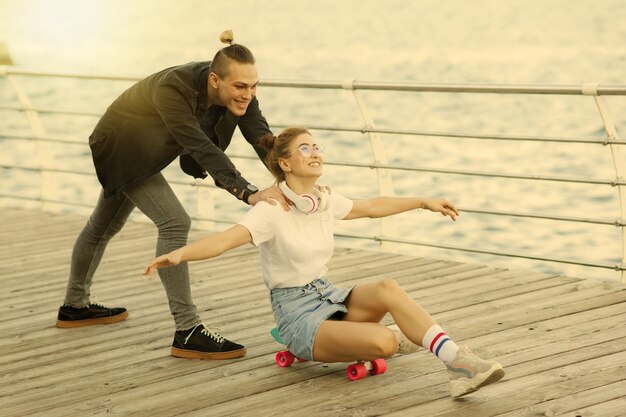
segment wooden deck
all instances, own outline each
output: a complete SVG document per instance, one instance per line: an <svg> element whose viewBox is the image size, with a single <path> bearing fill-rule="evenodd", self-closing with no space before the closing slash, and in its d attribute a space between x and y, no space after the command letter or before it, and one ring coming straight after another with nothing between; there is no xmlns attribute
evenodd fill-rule
<svg viewBox="0 0 626 417"><path fill-rule="evenodd" d="M91 415L200 416L509 416L626 416L626 286L620 283L587 280L352 249L338 249L330 265L330 277L335 283L351 284L387 275L399 281L460 344L467 344L480 355L499 359L508 373L502 381L457 401L449 398L446 374L442 364L425 351L389 359L387 373L352 383L345 376L345 364L300 363L284 370L273 363L278 346L268 334L273 322L269 303L260 273L257 251L252 247L234 251L216 260L191 265L194 297L204 320L248 347L247 357L229 361L184 360L168 356L174 329L160 280L143 278L139 273L154 251L156 232L152 225L129 223L111 243L93 283L93 301L109 305L127 306L130 319L118 324L63 330L55 328L56 313L64 293L72 244L87 218L80 216L3 208L0 213L0 416L87 416Z"/></svg>

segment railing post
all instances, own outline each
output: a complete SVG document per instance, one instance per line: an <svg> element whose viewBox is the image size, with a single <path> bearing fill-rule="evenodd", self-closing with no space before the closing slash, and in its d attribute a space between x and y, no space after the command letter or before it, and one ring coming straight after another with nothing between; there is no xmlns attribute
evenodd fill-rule
<svg viewBox="0 0 626 417"><path fill-rule="evenodd" d="M197 186L196 195L196 221L194 228L202 230L214 230L215 226L215 222L206 219L215 219L214 201L212 188Z"/></svg>
<svg viewBox="0 0 626 417"><path fill-rule="evenodd" d="M342 88L353 91L352 92L364 123L365 129L369 129L374 128L374 121L364 100L359 92L354 87L353 81L343 82ZM380 168L375 168L377 176L380 196L394 196L394 191L391 174L388 170ZM368 130L367 134L369 138L374 158L374 164L388 164L385 149L378 135ZM380 235L385 236L397 236L396 229L397 231L395 217L384 217L380 219ZM392 250L395 245L393 243L380 241L381 249Z"/></svg>
<svg viewBox="0 0 626 417"><path fill-rule="evenodd" d="M41 210L50 210L49 204L45 200L54 199L58 200L58 186L53 180L52 176L46 169L51 167L52 155L52 149L48 142L44 140L46 136L46 132L37 112L32 105L25 90L21 88L16 79L10 73L5 66L1 72L7 79L11 85L24 111L36 142L39 166L40 170L40 188Z"/></svg>
<svg viewBox="0 0 626 417"><path fill-rule="evenodd" d="M610 143L613 141L618 140L617 129L605 103L598 94L597 90L598 84L584 84L582 90L583 94L593 96L602 119L607 138L605 144L609 145L611 152L617 180L621 180L626 179L626 146ZM619 196L621 219L626 219L626 186L617 184L617 187ZM626 228L622 224L621 229L622 244L621 251L621 265L626 264ZM626 271L621 270L621 281L626 283Z"/></svg>
<svg viewBox="0 0 626 417"><path fill-rule="evenodd" d="M0 65L7 66L12 66L14 65L5 43L4 42L0 42Z"/></svg>

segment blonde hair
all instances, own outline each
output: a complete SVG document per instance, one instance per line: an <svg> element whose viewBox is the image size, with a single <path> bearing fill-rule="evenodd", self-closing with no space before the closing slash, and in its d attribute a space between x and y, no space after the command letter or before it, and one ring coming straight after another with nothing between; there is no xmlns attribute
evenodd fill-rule
<svg viewBox="0 0 626 417"><path fill-rule="evenodd" d="M230 45L232 45L234 40L234 35L232 30L226 30L221 33L219 38L220 42Z"/></svg>
<svg viewBox="0 0 626 417"><path fill-rule="evenodd" d="M278 182L285 181L285 174L279 164L279 159L284 158L290 153L289 151L291 143L299 136L303 134L310 134L307 128L300 126L294 126L284 129L277 137L270 133L263 136L260 140L260 145L268 151L266 160L268 168L277 181Z"/></svg>

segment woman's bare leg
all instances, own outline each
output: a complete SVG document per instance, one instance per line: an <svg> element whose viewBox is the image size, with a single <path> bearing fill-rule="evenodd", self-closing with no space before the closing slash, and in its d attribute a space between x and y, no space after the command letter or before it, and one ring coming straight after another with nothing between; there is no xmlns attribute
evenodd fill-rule
<svg viewBox="0 0 626 417"><path fill-rule="evenodd" d="M389 329L377 323L354 322L333 320L326 320L321 324L316 336L313 351L314 360L322 362L346 362L356 360L371 360L383 357L389 357L396 353L397 347L396 335Z"/></svg>
<svg viewBox="0 0 626 417"><path fill-rule="evenodd" d="M377 323L387 312L391 313L401 331L415 344L427 346L435 356L445 363L450 382L452 397L459 397L475 391L483 386L496 382L504 376L504 370L500 364L491 360L483 360L472 353L467 348L459 349L456 345L434 321L430 315L420 306L392 279L387 278L380 281L355 287L346 301L348 312L342 321L325 320L320 327L316 336L313 354L317 361L348 361L358 359L369 360L393 355L398 347L395 334L389 329Z"/></svg>
<svg viewBox="0 0 626 417"><path fill-rule="evenodd" d="M314 347L314 356L315 360L326 362L346 361L362 359L367 360L392 356L398 348L396 336L390 329L378 324L387 312L391 313L401 331L416 345L421 345L424 335L435 323L431 316L408 295L393 279L384 279L377 282L359 285L354 288L346 301L348 312L342 321L328 320L322 323L316 336Z"/></svg>
<svg viewBox="0 0 626 417"><path fill-rule="evenodd" d="M421 345L424 336L431 327L436 324L430 314L425 310L400 287L394 279L386 278L379 281L356 286L351 292L346 302L348 312L344 318L345 321L368 321L378 323L388 311L391 314L401 331L415 344Z"/></svg>

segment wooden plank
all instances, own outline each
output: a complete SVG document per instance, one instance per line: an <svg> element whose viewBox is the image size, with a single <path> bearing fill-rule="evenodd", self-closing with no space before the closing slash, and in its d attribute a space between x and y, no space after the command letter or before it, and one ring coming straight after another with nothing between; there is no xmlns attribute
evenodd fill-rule
<svg viewBox="0 0 626 417"><path fill-rule="evenodd" d="M449 399L445 372L436 359L424 351L391 359L388 373L354 383L345 378L344 364L301 363L289 369L279 369L272 360L278 346L267 334L273 323L267 292L262 282L257 248L245 247L212 261L190 264L194 297L202 316L227 331L227 336L248 345L247 357L230 361L189 361L168 356L174 330L161 283L138 275L155 250L156 231L153 225L130 223L110 243L91 290L99 298L130 308L129 320L114 325L62 330L54 327L56 311L65 289L72 245L86 218L80 216L0 209L10 223L12 241L0 239L0 286L0 402L4 415L87 415L105 413L124 415L295 415L305 411L314 415L499 415L511 417L533 414L617 415L623 404L626 339L626 288L623 284L592 281L386 253L337 248L331 261L329 278L345 287L387 276L394 278L438 320L458 342L467 343L480 355L498 358L508 371L504 381L457 402ZM194 231L191 239L207 233Z"/></svg>
<svg viewBox="0 0 626 417"><path fill-rule="evenodd" d="M626 391L622 391L621 397L608 401L583 408L578 409L562 415L565 417L590 417L594 416L611 417L623 417L626 409L626 396L624 395Z"/></svg>
<svg viewBox="0 0 626 417"><path fill-rule="evenodd" d="M605 384L598 387L574 393L566 396L553 399L549 398L542 402L503 414L494 415L494 417L523 417L537 415L551 417L559 415L560 416L580 417L584 416L623 417L626 407L623 403L618 413L594 412L586 408L598 405L603 405L614 400L624 400L626 392L626 380L622 380L611 384Z"/></svg>
<svg viewBox="0 0 626 417"><path fill-rule="evenodd" d="M489 395L476 396L466 401L452 401L443 398L426 404L421 404L405 408L396 412L385 413L389 416L408 416L413 415L417 412L438 416L466 416L470 415L474 417L489 416L543 401L548 398L567 396L576 391L590 387L597 387L603 384L618 382L624 380L623 367L626 362L626 352L620 352L587 359L584 354L588 357L592 352L580 350L571 355L562 355L554 358L553 362L549 364L542 362L526 365L534 371L528 375L512 380L507 380L489 387ZM563 359L567 357L568 363L563 365ZM599 368L603 372L595 372Z"/></svg>
<svg viewBox="0 0 626 417"><path fill-rule="evenodd" d="M324 380L324 391L334 393L320 402L316 396L310 397L305 392L311 389L310 383L305 382L282 389L282 394L290 398L295 397L300 398L299 403L292 406L304 408L313 415L326 415L331 411L349 409L351 404L358 404L359 415L379 415L399 407L407 407L414 403L416 396L425 402L433 400L433 395L446 401L452 401L448 398L444 372L434 370L436 362L428 353L412 359L409 355L392 359L389 365L391 375L368 379L376 382L374 390L363 389L355 392L353 386L341 380ZM258 411L260 415L272 415L272 401L267 397L273 397L272 392L247 395L247 403L252 402L252 408ZM231 402L211 406L211 410L225 412L228 408L237 406ZM626 330L622 328L619 340L610 339L614 350L619 349L619 344L625 340ZM597 347L588 340L587 355L598 355ZM520 374L516 378L528 374L529 367L523 364L512 369L519 369ZM296 408L281 408L281 413L295 413ZM549 369L554 364L549 361L538 362ZM575 363L583 357L579 355L570 360ZM511 365L505 363L509 375ZM601 322L596 326L601 329ZM388 400L391 395L394 400ZM372 411L365 414L365 410ZM605 337L610 338L608 333Z"/></svg>

